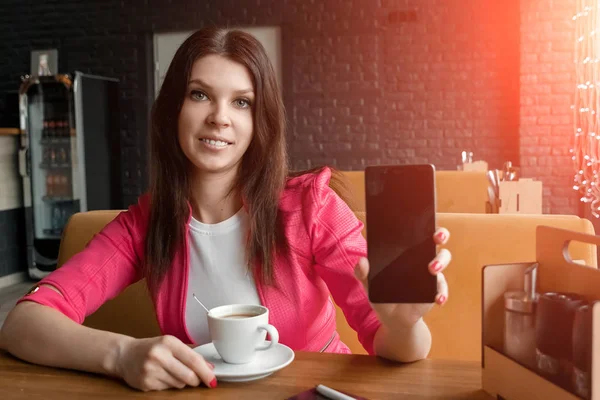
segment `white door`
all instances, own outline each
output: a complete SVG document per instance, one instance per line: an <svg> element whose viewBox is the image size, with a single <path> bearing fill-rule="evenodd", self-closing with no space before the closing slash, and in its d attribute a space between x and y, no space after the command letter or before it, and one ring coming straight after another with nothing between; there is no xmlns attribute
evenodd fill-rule
<svg viewBox="0 0 600 400"><path fill-rule="evenodd" d="M175 53L179 47L194 31L186 31L184 32L158 33L154 35L154 51L155 73L155 97L157 96L171 61ZM279 27L238 27L237 29L244 31L253 35L261 42L275 70L280 88L282 83L281 62L281 35Z"/></svg>

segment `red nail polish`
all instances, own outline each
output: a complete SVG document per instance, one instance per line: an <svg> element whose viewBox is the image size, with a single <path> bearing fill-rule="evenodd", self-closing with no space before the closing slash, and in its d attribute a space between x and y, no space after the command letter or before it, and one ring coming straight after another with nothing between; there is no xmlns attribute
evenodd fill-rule
<svg viewBox="0 0 600 400"><path fill-rule="evenodd" d="M217 381L216 377L210 382L209 386L212 388L218 387L217 386Z"/></svg>
<svg viewBox="0 0 600 400"><path fill-rule="evenodd" d="M441 270L442 268L442 264L438 261L434 261L431 267L431 269L433 272L437 272Z"/></svg>
<svg viewBox="0 0 600 400"><path fill-rule="evenodd" d="M438 240L442 242L445 240L446 236L443 232L439 232L437 236L438 236Z"/></svg>
<svg viewBox="0 0 600 400"><path fill-rule="evenodd" d="M446 301L446 297L443 295L439 297L438 300L439 304L444 304Z"/></svg>

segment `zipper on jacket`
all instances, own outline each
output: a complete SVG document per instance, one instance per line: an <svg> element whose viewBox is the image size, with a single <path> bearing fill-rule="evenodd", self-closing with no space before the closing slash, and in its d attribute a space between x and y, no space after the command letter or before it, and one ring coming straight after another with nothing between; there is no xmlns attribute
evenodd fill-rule
<svg viewBox="0 0 600 400"><path fill-rule="evenodd" d="M328 348L334 339L336 334L336 331L334 331L333 334L326 344L319 352L322 353Z"/></svg>

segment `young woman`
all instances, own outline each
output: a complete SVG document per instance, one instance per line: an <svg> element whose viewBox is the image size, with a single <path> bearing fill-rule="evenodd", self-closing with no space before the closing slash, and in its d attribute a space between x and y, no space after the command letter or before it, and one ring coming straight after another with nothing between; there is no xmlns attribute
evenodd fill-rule
<svg viewBox="0 0 600 400"><path fill-rule="evenodd" d="M9 315L1 331L0 345L14 355L34 363L119 376L131 386L145 391L205 384L211 388L218 385L210 364L188 346L210 342L206 321L200 317L192 292L208 307L233 303L263 304L270 309L270 323L278 328L281 342L298 351L350 352L336 334L335 309L329 296L339 305L367 351L392 360L411 361L427 357L432 337L422 318L433 304L374 305L368 302L366 282L368 266L361 222L330 186L331 172L329 168L293 175L287 169L284 109L272 66L258 41L246 33L211 28L200 30L187 39L174 56L153 109L151 135L151 184L149 193L104 228L84 250L39 283L38 290L24 297ZM85 317L131 284L145 277L164 337L138 339L81 326ZM430 272L438 276L438 304L446 302L448 288L441 272L450 263L450 253L443 249L429 265ZM438 245L446 242L450 233L442 227L434 237Z"/></svg>

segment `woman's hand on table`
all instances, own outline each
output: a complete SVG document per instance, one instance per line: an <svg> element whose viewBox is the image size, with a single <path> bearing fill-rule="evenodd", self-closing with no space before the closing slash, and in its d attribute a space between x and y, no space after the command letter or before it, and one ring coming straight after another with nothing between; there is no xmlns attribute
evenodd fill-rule
<svg viewBox="0 0 600 400"><path fill-rule="evenodd" d="M117 375L123 379L130 386L144 391L161 390L172 388L183 388L187 386L199 386L202 382L208 387L213 388L217 386L217 381L213 371L214 366L204 360L202 356L174 336L167 335L158 337L143 339L132 339L123 343L117 357L115 368Z"/></svg>

